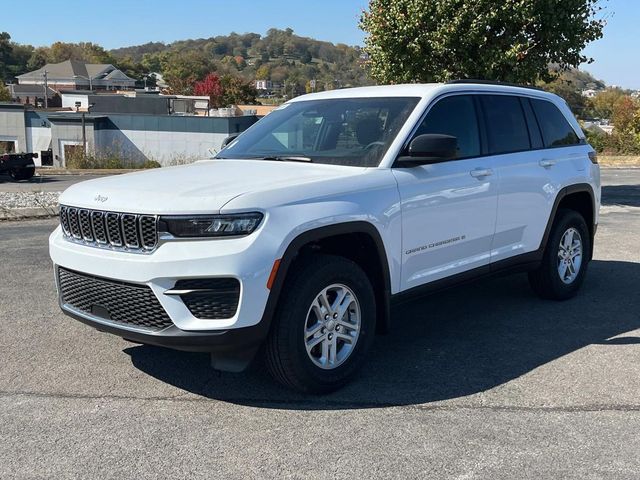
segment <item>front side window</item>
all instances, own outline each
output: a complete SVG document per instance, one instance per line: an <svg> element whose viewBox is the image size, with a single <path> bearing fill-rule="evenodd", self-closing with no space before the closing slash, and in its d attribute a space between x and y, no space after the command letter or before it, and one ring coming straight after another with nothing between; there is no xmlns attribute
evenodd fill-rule
<svg viewBox="0 0 640 480"><path fill-rule="evenodd" d="M531 103L542 132L544 143L546 148L580 144L580 139L564 116L554 104L548 101L542 100L532 99Z"/></svg>
<svg viewBox="0 0 640 480"><path fill-rule="evenodd" d="M420 99L409 97L372 97L299 101L284 105L258 122L218 154L217 158L282 160L296 160L339 165L369 167L377 166Z"/></svg>
<svg viewBox="0 0 640 480"><path fill-rule="evenodd" d="M457 147L458 151L457 158L461 159L480 155L480 139L476 113L473 98L468 95L456 95L439 100L429 111L427 115L417 130L415 136L426 134L443 134L457 137Z"/></svg>
<svg viewBox="0 0 640 480"><path fill-rule="evenodd" d="M528 150L531 146L528 130L522 106L519 98L515 96L499 95L479 95L483 108L488 140L489 154L501 154Z"/></svg>

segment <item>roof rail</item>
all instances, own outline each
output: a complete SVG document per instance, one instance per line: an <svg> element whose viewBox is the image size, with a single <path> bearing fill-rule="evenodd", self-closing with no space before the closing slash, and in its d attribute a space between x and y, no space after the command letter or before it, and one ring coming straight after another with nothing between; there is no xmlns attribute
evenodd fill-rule
<svg viewBox="0 0 640 480"><path fill-rule="evenodd" d="M544 89L539 87L528 85L524 85L513 83L497 81L486 80L472 79L458 79L446 82L446 84L478 84L495 85L516 87L523 88L531 89L541 91L545 91Z"/></svg>

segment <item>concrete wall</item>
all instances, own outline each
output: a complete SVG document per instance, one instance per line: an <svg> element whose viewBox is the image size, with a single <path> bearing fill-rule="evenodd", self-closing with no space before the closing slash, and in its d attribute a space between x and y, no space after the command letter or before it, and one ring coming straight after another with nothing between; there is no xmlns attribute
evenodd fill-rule
<svg viewBox="0 0 640 480"><path fill-rule="evenodd" d="M191 162L200 159L210 158L221 149L222 141L229 135L220 133L176 132L163 131L116 130L96 130L95 143L97 151L106 154L119 151L124 158L135 161L154 160L165 166Z"/></svg>
<svg viewBox="0 0 640 480"><path fill-rule="evenodd" d="M135 161L156 160L164 166L190 162L211 157L221 149L222 141L232 133L242 132L257 121L257 117L250 116L226 118L198 117L134 115L109 115L107 120L100 122L96 125L95 142L97 153L121 152L126 159Z"/></svg>
<svg viewBox="0 0 640 480"><path fill-rule="evenodd" d="M82 130L81 122L73 122L58 122L52 123L51 133L52 135L52 142L53 164L57 167L66 167L66 162L64 145L83 145ZM92 122L87 120L85 128L86 130L87 152L95 152L94 133L94 127Z"/></svg>
<svg viewBox="0 0 640 480"><path fill-rule="evenodd" d="M0 141L13 141L15 144L15 152L28 152L26 133L25 114L23 105L15 104L17 105L0 105Z"/></svg>
<svg viewBox="0 0 640 480"><path fill-rule="evenodd" d="M88 107L89 102L88 99L88 94L78 94L62 93L61 97L62 99L62 108L70 108L74 111L76 108L75 102L80 102L81 104L80 108L86 110Z"/></svg>

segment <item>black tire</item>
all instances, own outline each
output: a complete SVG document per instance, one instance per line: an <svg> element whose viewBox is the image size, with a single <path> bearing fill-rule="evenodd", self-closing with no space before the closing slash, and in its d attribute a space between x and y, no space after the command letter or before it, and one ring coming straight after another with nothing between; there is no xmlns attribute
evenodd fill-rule
<svg viewBox="0 0 640 480"><path fill-rule="evenodd" d="M374 291L366 274L357 264L345 258L331 255L318 254L299 260L293 267L286 279L270 333L266 343L266 357L269 370L276 380L287 387L305 393L329 393L345 385L361 367L374 340L376 317L376 312ZM340 284L349 288L356 297L360 307L361 323L359 335L350 354L343 363L331 369L324 369L314 363L306 352L304 332L307 316L311 305L321 291L332 284Z"/></svg>
<svg viewBox="0 0 640 480"><path fill-rule="evenodd" d="M575 296L583 283L591 253L591 237L586 223L581 214L573 210L565 209L560 209L557 213L545 250L541 264L536 270L529 272L529 281L532 288L541 298L556 300L566 300ZM580 235L582 243L582 261L576 277L569 283L563 282L558 271L558 255L560 248L560 243L566 231L573 227Z"/></svg>
<svg viewBox="0 0 640 480"><path fill-rule="evenodd" d="M35 167L31 166L32 167L26 167L13 169L9 172L14 181L26 180L31 179L35 173Z"/></svg>

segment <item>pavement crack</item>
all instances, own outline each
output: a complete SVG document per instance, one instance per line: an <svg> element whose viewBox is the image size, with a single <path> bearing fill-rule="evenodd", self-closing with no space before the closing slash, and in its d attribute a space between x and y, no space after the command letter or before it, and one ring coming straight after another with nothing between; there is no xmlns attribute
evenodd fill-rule
<svg viewBox="0 0 640 480"><path fill-rule="evenodd" d="M438 404L434 405L424 404L415 405L386 402L364 402L317 400L279 400L275 399L243 397L211 398L199 396L188 397L189 392L181 392L175 395L153 396L118 395L99 395L72 393L53 393L22 391L0 391L0 398L15 397L49 398L66 399L128 401L158 401L182 403L204 403L213 402L230 403L248 407L305 410L357 409L378 408L388 408L426 412L448 412L470 410L478 411L482 410L498 412L515 413L587 413L610 412L640 412L640 404L593 404L557 406L482 405L466 404L448 405Z"/></svg>

